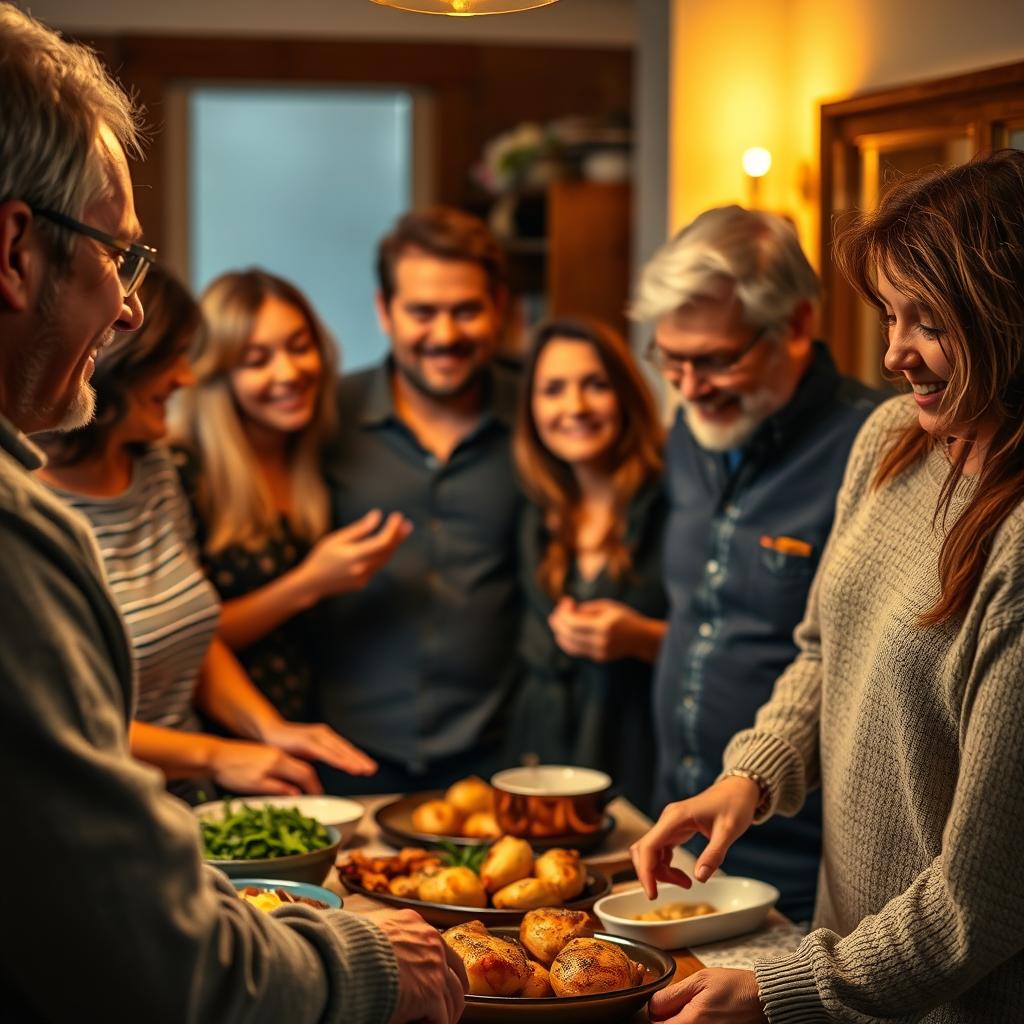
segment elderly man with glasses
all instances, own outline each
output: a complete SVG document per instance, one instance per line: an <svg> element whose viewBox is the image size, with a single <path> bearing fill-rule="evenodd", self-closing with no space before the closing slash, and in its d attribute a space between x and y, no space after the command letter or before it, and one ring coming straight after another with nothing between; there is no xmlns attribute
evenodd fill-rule
<svg viewBox="0 0 1024 1024"><path fill-rule="evenodd" d="M802 615L811 581L830 529L846 459L857 431L880 397L862 384L839 374L824 344L812 338L820 285L789 223L777 216L734 206L706 211L661 249L644 269L632 313L636 319L653 322L654 333L646 355L678 393L679 409L667 446L666 474L671 503L663 570L670 601L669 629L656 667L655 698L658 744L656 805L689 797L710 785L720 773L723 750L734 733L750 725L759 706L769 698L774 681L797 652L791 636ZM811 799L795 819L776 818L734 843L723 866L727 872L764 879L781 889L781 909L797 921L811 919L820 851L820 802Z"/></svg>

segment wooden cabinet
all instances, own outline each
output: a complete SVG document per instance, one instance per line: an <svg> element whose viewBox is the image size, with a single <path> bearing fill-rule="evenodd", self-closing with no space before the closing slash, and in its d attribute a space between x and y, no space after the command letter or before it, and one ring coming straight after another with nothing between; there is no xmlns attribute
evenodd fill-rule
<svg viewBox="0 0 1024 1024"><path fill-rule="evenodd" d="M549 314L553 316L584 314L600 318L625 331L627 324L625 310L629 295L631 219L631 188L629 184L605 184L587 181L558 181L550 186L548 196L548 244L546 281Z"/></svg>
<svg viewBox="0 0 1024 1024"><path fill-rule="evenodd" d="M604 320L626 334L629 328L625 312L630 293L631 191L630 184L606 184L580 180L565 180L552 183L543 198L545 232L542 237L518 237L505 240L513 308L506 345L511 352L521 352L538 322L552 317L589 316Z"/></svg>

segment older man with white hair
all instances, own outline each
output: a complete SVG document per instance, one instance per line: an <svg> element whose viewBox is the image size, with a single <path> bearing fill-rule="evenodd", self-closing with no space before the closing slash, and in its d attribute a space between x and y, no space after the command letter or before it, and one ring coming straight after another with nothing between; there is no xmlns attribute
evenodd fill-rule
<svg viewBox="0 0 1024 1024"><path fill-rule="evenodd" d="M836 496L853 438L880 396L858 382L839 374L824 344L813 339L820 285L789 222L778 216L732 206L706 211L658 251L643 271L631 314L655 325L647 356L678 393L680 408L667 445L666 474L671 504L663 568L670 601L669 629L658 660L655 685L658 737L657 806L699 793L716 779L725 746L734 733L752 723L757 708L769 698L774 681L797 652L791 636L803 613L808 590L832 523ZM811 919L820 851L820 802L812 799L795 819L775 818L733 844L723 868L774 883L782 892L781 909L796 920Z"/></svg>
<svg viewBox="0 0 1024 1024"><path fill-rule="evenodd" d="M136 290L155 252L141 243L126 155L139 146L138 112L90 51L65 41L9 4L0 3L0 776L6 781L4 842L0 843L0 970L4 1021L345 1022L349 1024L452 1023L462 1014L465 971L434 930L411 911L365 919L343 912L288 906L271 918L239 900L228 880L201 861L196 820L185 805L165 793L161 774L131 759L127 743L134 696L131 653L87 524L31 477L42 457L25 434L84 425L93 415L94 397L89 381L97 353L116 331L135 331L144 317Z"/></svg>

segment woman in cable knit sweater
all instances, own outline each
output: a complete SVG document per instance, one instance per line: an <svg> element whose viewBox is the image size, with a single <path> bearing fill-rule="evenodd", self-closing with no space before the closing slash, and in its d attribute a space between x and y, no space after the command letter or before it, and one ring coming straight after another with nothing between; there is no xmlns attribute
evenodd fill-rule
<svg viewBox="0 0 1024 1024"><path fill-rule="evenodd" d="M705 970L652 999L652 1019L686 1022L926 1021L930 1023L1017 1021L1024 1010L1024 882L1020 849L1024 835L1024 320L1024 153L1004 151L984 160L897 184L876 213L861 220L838 242L839 262L864 296L880 311L887 338L886 368L910 384L913 394L890 400L867 421L851 454L833 528L797 637L800 651L750 729L733 737L719 782L691 800L671 805L633 851L639 878L652 896L658 881L690 882L668 863L674 846L699 832L710 838L694 872L703 881L719 866L729 845L754 822L797 811L811 787L823 787L825 835L815 928L792 955L757 963L754 971Z"/></svg>

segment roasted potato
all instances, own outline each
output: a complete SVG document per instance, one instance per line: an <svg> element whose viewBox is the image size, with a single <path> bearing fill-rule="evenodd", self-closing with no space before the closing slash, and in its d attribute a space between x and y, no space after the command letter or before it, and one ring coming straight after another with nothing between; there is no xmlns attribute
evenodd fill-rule
<svg viewBox="0 0 1024 1024"><path fill-rule="evenodd" d="M418 890L418 898L427 902L481 908L487 906L487 895L480 879L467 867L453 867L441 870L437 874L423 880Z"/></svg>
<svg viewBox="0 0 1024 1024"><path fill-rule="evenodd" d="M527 877L511 883L495 892L492 897L493 906L497 909L522 909L529 910L557 903L559 898L557 889L548 882L532 877Z"/></svg>
<svg viewBox="0 0 1024 1024"><path fill-rule="evenodd" d="M503 834L497 822L493 812L477 812L470 815L464 822L462 833L466 838L498 838Z"/></svg>
<svg viewBox="0 0 1024 1024"><path fill-rule="evenodd" d="M493 894L511 883L528 877L533 871L534 859L532 849L526 840L510 836L504 836L492 845L485 858L480 870L480 877L487 891Z"/></svg>
<svg viewBox="0 0 1024 1024"><path fill-rule="evenodd" d="M562 902L574 899L582 893L586 884L586 869L582 862L578 851L558 848L553 848L538 857L534 866L534 873L536 877L550 882L557 888Z"/></svg>
<svg viewBox="0 0 1024 1024"><path fill-rule="evenodd" d="M453 805L442 800L431 800L419 805L413 811L411 817L413 826L417 831L434 835L459 835L464 821L460 811Z"/></svg>
<svg viewBox="0 0 1024 1024"><path fill-rule="evenodd" d="M444 799L458 809L465 818L477 813L494 813L494 792L490 785L476 775L455 782L446 792Z"/></svg>

